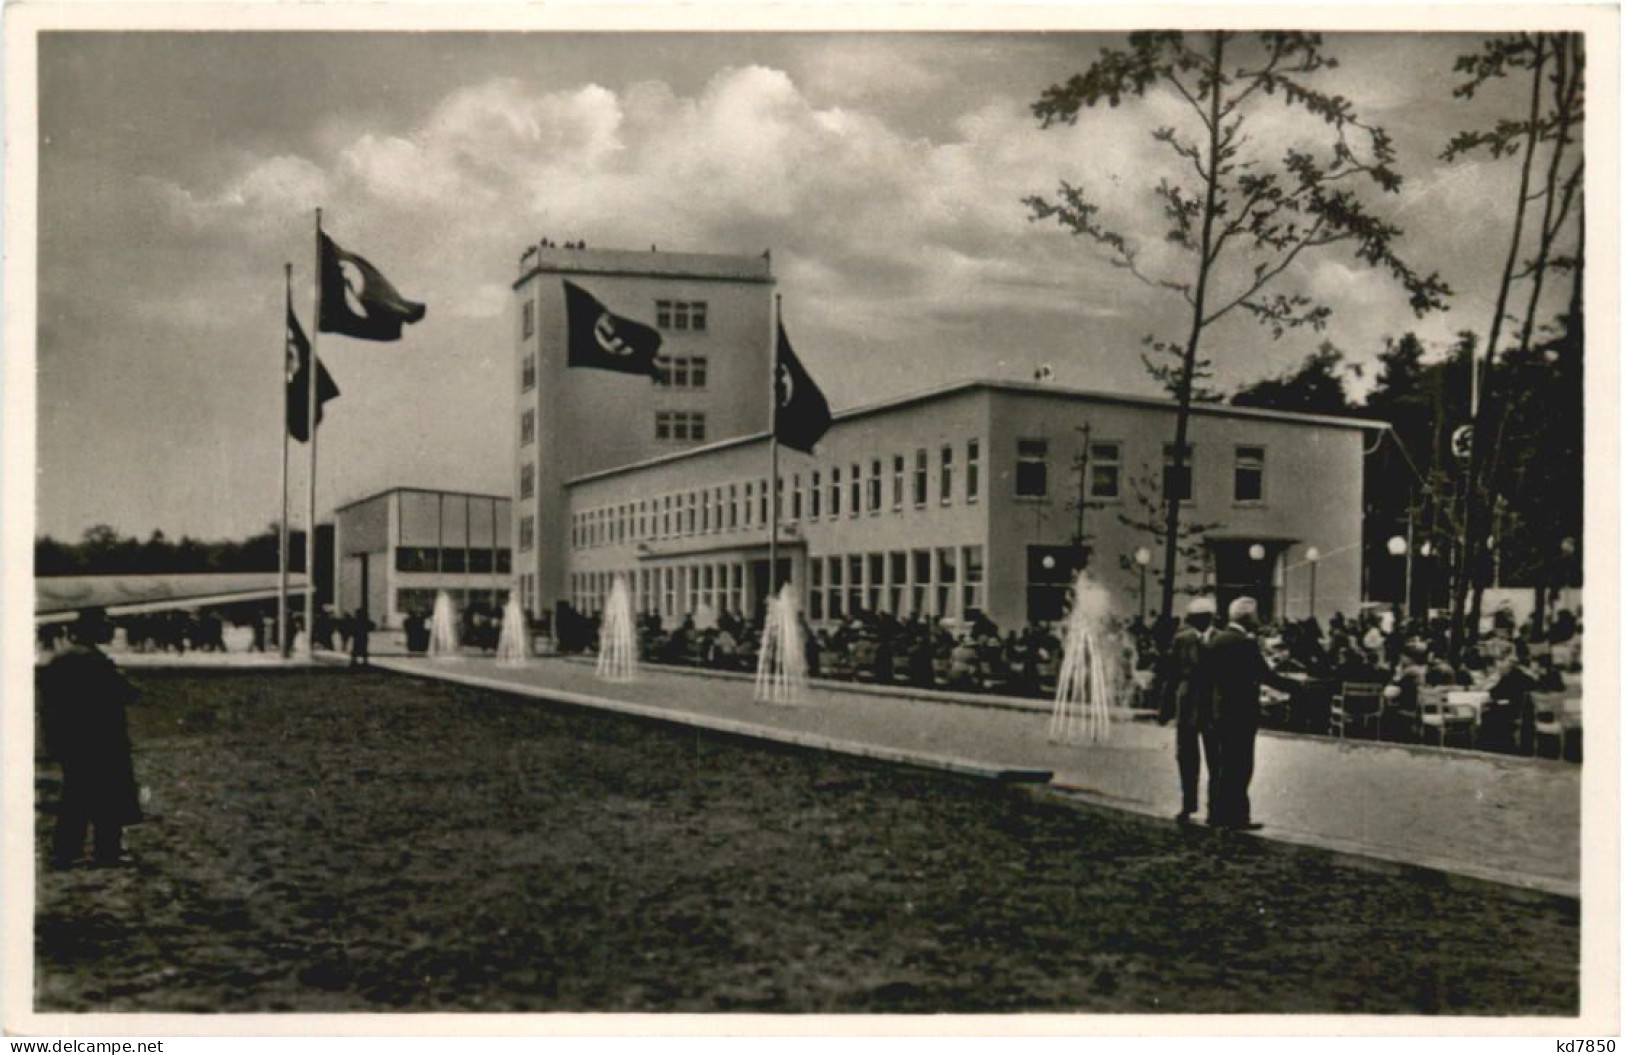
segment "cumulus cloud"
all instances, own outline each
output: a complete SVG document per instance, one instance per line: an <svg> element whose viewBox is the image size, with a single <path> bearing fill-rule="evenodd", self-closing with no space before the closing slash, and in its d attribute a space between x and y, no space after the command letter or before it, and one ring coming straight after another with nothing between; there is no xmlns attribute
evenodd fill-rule
<svg viewBox="0 0 1625 1055"><path fill-rule="evenodd" d="M1143 335L1183 336L1183 304L1109 266L1092 246L1049 223L1030 223L1023 197L1053 194L1060 179L1084 185L1113 225L1135 240L1147 269L1180 276L1190 259L1161 238L1165 224L1151 188L1170 160L1150 129L1185 120L1179 102L1155 97L1089 113L1076 127L1039 128L1029 109L1033 87L964 91L932 48L967 50L964 41L908 46L880 37L826 46L792 74L772 64L743 64L681 86L658 79L545 86L504 75L453 88L408 118L363 123L344 112L331 116L317 137L233 161L226 157L130 184L128 209L158 215L139 251L101 250L94 260L106 281L86 282L85 264L42 273L42 315L53 330L117 343L120 317L145 326L153 370L195 371L203 343L232 347L231 328L252 307L272 336L280 324L281 260L295 261L296 304L309 304L310 210L324 205L334 237L371 257L409 296L429 302L429 316L400 348L331 347L347 402L327 425L338 456L324 485L335 498L398 482L388 438L410 435L428 485L507 489L507 417L489 411L508 394L512 281L519 252L542 235L596 246L753 253L771 246L797 347L840 407L954 378L991 374L1024 378L1037 363L1052 363L1061 382L1109 389L1151 391L1137 356ZM1356 357L1414 325L1391 281L1338 256L1311 260L1292 281L1340 309L1329 336ZM1394 207L1422 245L1471 264L1476 226L1466 221L1504 177L1467 168L1426 172ZM1243 320L1212 335L1223 384L1279 372L1321 337L1272 343ZM1295 137L1314 131L1294 117L1255 124L1258 137ZM449 413L426 419L411 392L431 391ZM938 101L928 121L894 99L909 94ZM260 385L263 363L243 356L240 383ZM1476 317L1428 325L1436 338ZM265 409L256 429L274 433L274 409ZM987 46L1007 64L1011 43Z"/></svg>

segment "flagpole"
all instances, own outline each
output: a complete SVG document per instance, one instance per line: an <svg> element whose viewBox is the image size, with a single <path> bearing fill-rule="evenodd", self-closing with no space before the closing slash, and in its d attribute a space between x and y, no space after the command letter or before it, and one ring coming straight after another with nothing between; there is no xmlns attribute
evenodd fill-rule
<svg viewBox="0 0 1625 1055"><path fill-rule="evenodd" d="M304 608L304 624L305 640L303 655L308 659L313 657L314 623L317 453L317 379L320 371L318 346L322 315L322 285L321 254L322 208L315 209L315 267L314 297L315 309L309 335L310 351L308 368L307 409L307 427L309 455L307 506L306 568L307 586Z"/></svg>
<svg viewBox="0 0 1625 1055"><path fill-rule="evenodd" d="M780 489L779 485L777 421L780 402L778 380L779 367L777 349L778 315L781 307L779 294L775 294L770 309L769 373L770 401L770 451L771 473L770 494L769 572L770 598L777 596L779 584L777 578L777 548L780 512Z"/></svg>
<svg viewBox="0 0 1625 1055"><path fill-rule="evenodd" d="M289 523L288 518L289 474L288 428L289 334L287 316L287 306L291 305L291 261L285 264L285 303L282 364L282 388L284 396L284 412L282 416L281 445L281 510L278 555L279 566L278 571L277 646L280 655L285 659L289 654L286 631L287 616Z"/></svg>

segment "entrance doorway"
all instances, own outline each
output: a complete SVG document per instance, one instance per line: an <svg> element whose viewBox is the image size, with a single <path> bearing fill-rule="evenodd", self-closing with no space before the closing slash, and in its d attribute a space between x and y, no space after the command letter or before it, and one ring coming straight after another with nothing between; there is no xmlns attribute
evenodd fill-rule
<svg viewBox="0 0 1625 1055"><path fill-rule="evenodd" d="M764 624L766 611L766 600L773 592L773 585L769 580L769 561L764 559L750 561L750 572L753 601L752 618L755 625L759 627ZM777 561L778 567L777 582L779 586L792 581L792 561L787 557L780 557Z"/></svg>
<svg viewBox="0 0 1625 1055"><path fill-rule="evenodd" d="M1216 600L1220 617L1224 616L1231 601L1242 596L1252 597L1257 602L1259 621L1268 622L1275 618L1277 607L1276 589L1274 585L1277 565L1286 544L1280 540L1248 539L1209 540L1208 544L1213 556L1216 585Z"/></svg>

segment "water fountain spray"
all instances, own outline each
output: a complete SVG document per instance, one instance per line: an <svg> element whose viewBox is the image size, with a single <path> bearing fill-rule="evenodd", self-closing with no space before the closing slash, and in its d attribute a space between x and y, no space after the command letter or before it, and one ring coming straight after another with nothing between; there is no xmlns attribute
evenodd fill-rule
<svg viewBox="0 0 1625 1055"><path fill-rule="evenodd" d="M759 701L784 704L799 702L807 679L805 646L800 627L798 598L791 584L786 581L776 598L770 598L767 605L765 622L762 635L754 697Z"/></svg>
<svg viewBox="0 0 1625 1055"><path fill-rule="evenodd" d="M459 631L456 610L448 593L442 590L437 593L432 618L432 632L430 644L430 655L434 657L453 657L459 655L460 651Z"/></svg>
<svg viewBox="0 0 1625 1055"><path fill-rule="evenodd" d="M1074 585L1072 608L1065 622L1062 643L1064 656L1058 679L1056 697L1049 733L1051 742L1070 743L1098 742L1110 736L1110 711L1115 705L1115 665L1121 660L1114 654L1109 629L1110 599L1106 590L1091 579L1086 571L1079 574Z"/></svg>
<svg viewBox="0 0 1625 1055"><path fill-rule="evenodd" d="M528 620L516 594L511 594L503 612L502 626L497 651L497 663L506 666L521 666L530 658L530 649Z"/></svg>
<svg viewBox="0 0 1625 1055"><path fill-rule="evenodd" d="M637 659L636 633L630 593L624 576L616 575L603 614L599 637L597 676L611 682L630 682L636 679Z"/></svg>

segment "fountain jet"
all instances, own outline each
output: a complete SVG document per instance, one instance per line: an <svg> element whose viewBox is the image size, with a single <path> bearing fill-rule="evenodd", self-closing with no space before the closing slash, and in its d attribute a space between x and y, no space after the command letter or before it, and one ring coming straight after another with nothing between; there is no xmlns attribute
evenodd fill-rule
<svg viewBox="0 0 1625 1055"><path fill-rule="evenodd" d="M1072 607L1064 624L1062 639L1063 660L1058 679L1056 698L1049 731L1049 740L1061 743L1095 743L1110 737L1110 710L1115 706L1115 666L1121 659L1113 654L1109 627L1110 600L1106 590L1082 571L1074 584Z"/></svg>
<svg viewBox="0 0 1625 1055"><path fill-rule="evenodd" d="M442 589L437 594L432 617L432 632L430 644L430 655L434 657L453 657L459 655L460 651L459 631L456 610L448 593Z"/></svg>
<svg viewBox="0 0 1625 1055"><path fill-rule="evenodd" d="M516 594L511 594L504 610L497 654L498 664L506 666L521 666L530 658L529 628L528 620Z"/></svg>
<svg viewBox="0 0 1625 1055"><path fill-rule="evenodd" d="M617 575L614 579L600 627L597 676L609 682L630 682L636 679L637 661L636 637L630 593L624 577Z"/></svg>
<svg viewBox="0 0 1625 1055"><path fill-rule="evenodd" d="M762 635L754 697L759 701L784 704L799 702L807 682L805 644L801 633L798 599L792 584L785 582L776 598L769 598Z"/></svg>

